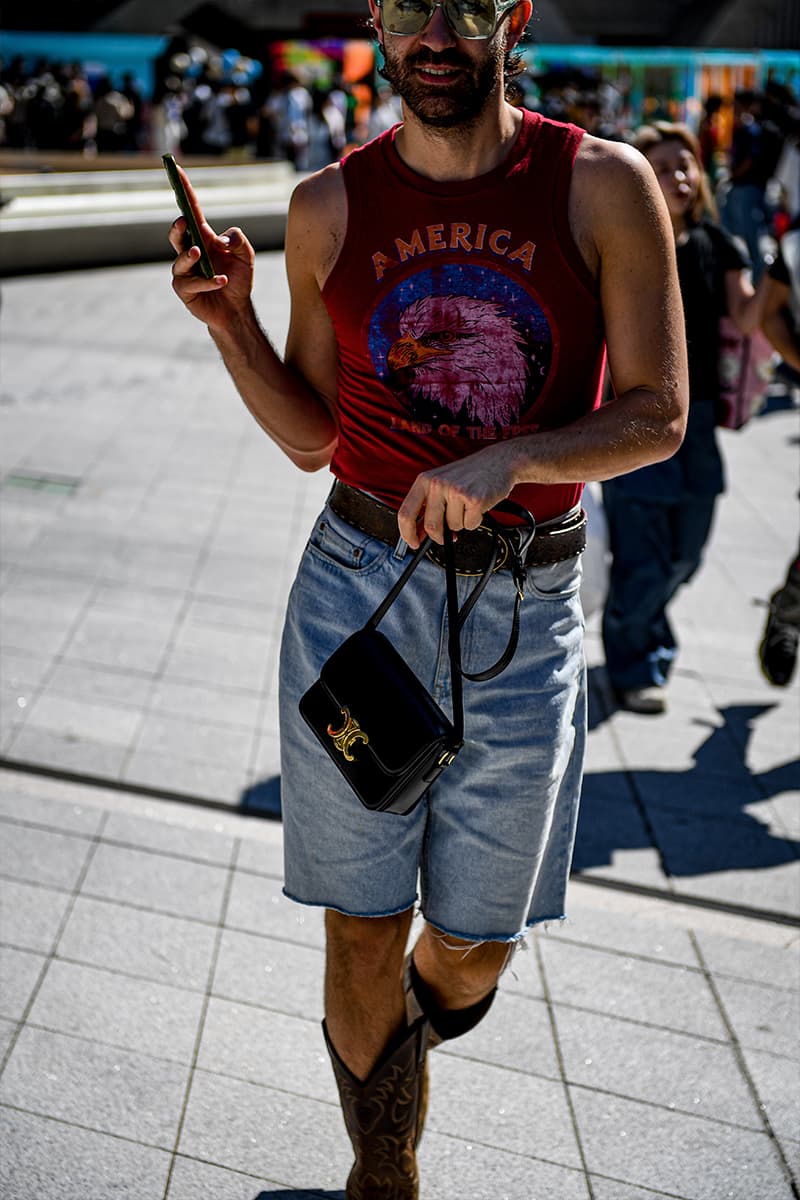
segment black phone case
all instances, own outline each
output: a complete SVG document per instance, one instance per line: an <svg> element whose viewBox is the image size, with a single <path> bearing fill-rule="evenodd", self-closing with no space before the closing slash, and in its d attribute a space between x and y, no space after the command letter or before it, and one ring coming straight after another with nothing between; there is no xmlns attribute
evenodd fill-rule
<svg viewBox="0 0 800 1200"><path fill-rule="evenodd" d="M191 208L183 183L178 173L174 157L168 153L161 157L180 210L186 221L188 234L192 244L200 248L201 256L198 262L198 266L204 278L213 278L216 273L210 259L199 229L194 213Z"/></svg>

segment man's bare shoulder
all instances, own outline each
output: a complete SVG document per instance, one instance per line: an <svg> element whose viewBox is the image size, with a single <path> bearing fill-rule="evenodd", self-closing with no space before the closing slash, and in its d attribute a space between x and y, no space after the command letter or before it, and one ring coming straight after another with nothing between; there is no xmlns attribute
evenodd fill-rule
<svg viewBox="0 0 800 1200"><path fill-rule="evenodd" d="M625 143L605 140L586 134L581 142L575 164L573 178L573 188L583 205L603 222L629 219L631 210L637 209L643 201L650 202L661 193L651 166L639 151Z"/></svg>
<svg viewBox="0 0 800 1200"><path fill-rule="evenodd" d="M574 166L569 206L572 232L590 269L596 275L604 252L618 252L620 239L634 245L637 233L649 237L655 229L664 230L665 205L655 175L646 159L639 151L624 143L605 140L586 134L581 142Z"/></svg>
<svg viewBox="0 0 800 1200"><path fill-rule="evenodd" d="M287 252L293 251L312 268L321 288L338 256L344 237L347 221L347 202L341 164L333 163L301 181L294 190L290 203L287 228Z"/></svg>

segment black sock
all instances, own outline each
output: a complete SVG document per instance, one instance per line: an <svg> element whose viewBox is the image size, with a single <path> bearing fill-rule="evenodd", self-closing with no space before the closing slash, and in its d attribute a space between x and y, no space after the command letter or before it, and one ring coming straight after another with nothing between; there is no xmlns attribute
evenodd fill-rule
<svg viewBox="0 0 800 1200"><path fill-rule="evenodd" d="M488 1012L494 999L496 988L476 1004L460 1009L446 1009L441 1007L435 998L432 990L419 974L412 956L410 964L412 985L417 1001L430 1022L435 1033L443 1040L450 1040L463 1035L476 1026Z"/></svg>

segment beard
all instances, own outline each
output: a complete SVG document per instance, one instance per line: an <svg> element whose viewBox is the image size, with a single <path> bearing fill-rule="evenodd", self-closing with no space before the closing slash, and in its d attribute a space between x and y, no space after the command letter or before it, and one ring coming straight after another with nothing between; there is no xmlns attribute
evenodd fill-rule
<svg viewBox="0 0 800 1200"><path fill-rule="evenodd" d="M482 114L490 98L502 83L505 50L499 38L489 42L489 51L485 59L478 63L454 50L446 50L440 53L426 50L405 58L389 50L389 39L383 46L385 62L380 73L388 80L410 111L422 124L441 129L469 126ZM459 73L449 85L432 88L419 79L415 69L425 66L440 67L458 67Z"/></svg>

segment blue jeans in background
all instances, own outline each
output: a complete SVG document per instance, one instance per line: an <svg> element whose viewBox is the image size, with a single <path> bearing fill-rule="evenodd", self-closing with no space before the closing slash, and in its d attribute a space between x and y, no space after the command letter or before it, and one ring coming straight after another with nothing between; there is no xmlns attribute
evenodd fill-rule
<svg viewBox="0 0 800 1200"><path fill-rule="evenodd" d="M665 684L678 648L666 609L680 587L690 579L701 563L703 550L710 533L716 496L689 495L668 504L631 497L613 479L602 486L612 561L602 627L607 670L611 685L617 692Z"/></svg>

